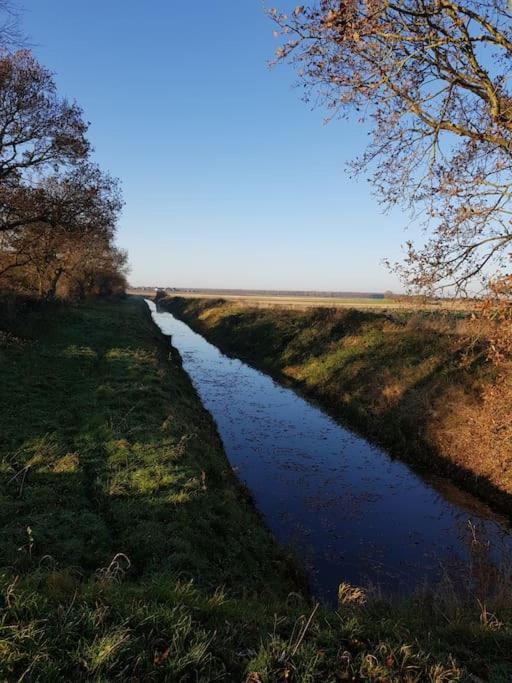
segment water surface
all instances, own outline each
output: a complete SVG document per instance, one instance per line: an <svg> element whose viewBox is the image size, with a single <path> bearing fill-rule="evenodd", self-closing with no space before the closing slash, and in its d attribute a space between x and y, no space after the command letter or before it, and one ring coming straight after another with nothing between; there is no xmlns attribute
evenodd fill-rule
<svg viewBox="0 0 512 683"><path fill-rule="evenodd" d="M346 581L358 585L377 584L388 590L403 590L439 576L443 566L464 559L468 554L469 522L475 525L488 541L495 557L506 547L512 548L512 540L505 522L473 497L442 479L424 480L399 461L343 427L315 406L263 373L234 358L228 357L170 313L158 310L152 301L147 300L155 322L181 354L184 366L204 404L216 421L230 464L251 492L258 509L279 542L291 546L306 567L313 592L327 601L334 601L339 582Z"/></svg>

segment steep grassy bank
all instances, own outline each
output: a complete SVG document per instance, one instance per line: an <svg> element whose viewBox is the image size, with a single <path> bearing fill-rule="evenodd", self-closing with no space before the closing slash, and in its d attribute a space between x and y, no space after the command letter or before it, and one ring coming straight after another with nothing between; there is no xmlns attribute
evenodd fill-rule
<svg viewBox="0 0 512 683"><path fill-rule="evenodd" d="M163 305L220 347L293 384L306 394L315 398L357 430L426 471L447 474L481 496L508 511L512 511L512 373L500 378L500 388L486 403L481 396L497 382L494 370L486 361L484 337L476 334L470 323L453 315L402 312L390 314L357 310L318 309L305 312L242 307L222 300L176 298L166 299Z"/></svg>
<svg viewBox="0 0 512 683"><path fill-rule="evenodd" d="M393 605L374 599L364 602L359 591L343 589L338 613L317 609L303 596L292 564L276 547L230 471L211 419L202 407L178 359L152 325L142 300L130 299L122 303L23 310L8 318L0 310L0 680L11 681L128 681L333 681L347 680L400 681L508 680L512 671L510 606L499 593L505 587L492 576L483 588L485 562L475 562L473 579L463 576L467 592L462 597L446 587L407 604Z"/></svg>

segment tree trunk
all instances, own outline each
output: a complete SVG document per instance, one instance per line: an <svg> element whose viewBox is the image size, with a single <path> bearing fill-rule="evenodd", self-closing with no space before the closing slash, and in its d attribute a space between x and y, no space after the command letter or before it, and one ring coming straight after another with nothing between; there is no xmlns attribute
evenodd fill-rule
<svg viewBox="0 0 512 683"><path fill-rule="evenodd" d="M46 295L46 301L51 301L55 300L56 289L59 280L63 272L63 268L58 268L55 272Z"/></svg>

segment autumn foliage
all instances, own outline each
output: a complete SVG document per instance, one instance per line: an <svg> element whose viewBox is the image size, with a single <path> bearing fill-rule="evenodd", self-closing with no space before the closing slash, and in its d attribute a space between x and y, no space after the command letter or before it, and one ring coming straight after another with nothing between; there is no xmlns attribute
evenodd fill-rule
<svg viewBox="0 0 512 683"><path fill-rule="evenodd" d="M118 183L98 168L90 159L90 146L86 136L87 126L79 107L59 96L51 73L39 64L27 49L12 52L4 51L0 56L0 291L44 299L73 298L120 293L125 289L126 255L115 246L114 240L118 215L122 205Z"/></svg>
<svg viewBox="0 0 512 683"><path fill-rule="evenodd" d="M336 116L354 114L371 128L368 148L354 164L354 171L369 173L377 195L385 206L404 205L424 228L424 240L407 242L405 262L394 265L405 283L415 291L483 294L488 297L484 315L500 321L500 332L510 328L510 261L512 241L512 94L509 76L512 57L512 10L505 0L321 0L297 7L289 15L273 9L270 13L283 40L277 51L277 61L289 60L296 66L307 99L316 98ZM512 349L506 335L495 343L498 356Z"/></svg>

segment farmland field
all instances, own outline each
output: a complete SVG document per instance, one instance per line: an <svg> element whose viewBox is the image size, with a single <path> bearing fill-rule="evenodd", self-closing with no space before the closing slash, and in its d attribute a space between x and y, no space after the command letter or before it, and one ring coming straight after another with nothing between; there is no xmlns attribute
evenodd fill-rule
<svg viewBox="0 0 512 683"><path fill-rule="evenodd" d="M274 294L240 293L233 289L230 294L223 290L216 291L210 290L174 290L165 292L166 295L176 296L192 299L222 299L251 307L268 308L279 307L303 310L317 307L336 308L352 308L370 310L402 309L423 310L445 310L462 311L471 310L475 304L470 300L450 300L424 301L405 297L389 298L382 298L358 296L323 296L286 294L278 293ZM135 288L128 290L128 294L153 297L156 289Z"/></svg>

